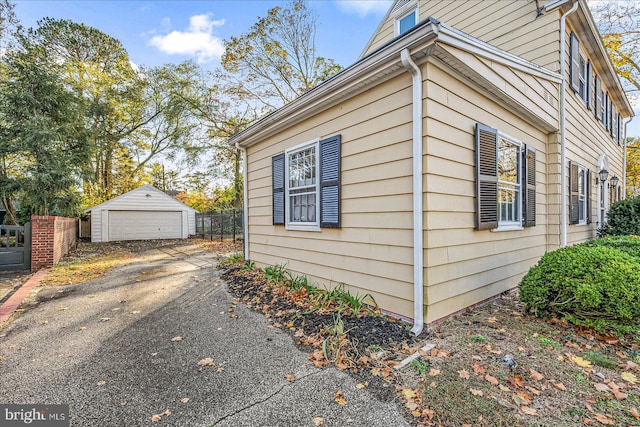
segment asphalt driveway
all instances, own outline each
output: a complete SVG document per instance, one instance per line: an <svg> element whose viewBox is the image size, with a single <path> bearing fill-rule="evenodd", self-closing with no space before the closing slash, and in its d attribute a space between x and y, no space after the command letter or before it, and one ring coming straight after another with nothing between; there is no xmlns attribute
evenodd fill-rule
<svg viewBox="0 0 640 427"><path fill-rule="evenodd" d="M277 329L271 329L264 316L235 303L215 269L216 256L194 245L169 245L144 252L127 264L92 282L64 287L45 287L38 294L38 305L18 315L0 334L0 403L41 404L69 404L73 426L130 426L153 425L191 426L313 426L322 420L324 426L407 426L396 401L379 401L376 390L356 388L357 380L333 368L316 369L305 354L298 350L289 335ZM340 405L334 400L337 389L344 393L348 404ZM212 359L208 364L198 365L208 358Z"/></svg>

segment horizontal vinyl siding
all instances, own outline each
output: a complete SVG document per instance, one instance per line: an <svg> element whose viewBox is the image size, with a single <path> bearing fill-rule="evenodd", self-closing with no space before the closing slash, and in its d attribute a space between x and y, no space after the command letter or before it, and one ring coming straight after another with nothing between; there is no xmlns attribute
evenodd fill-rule
<svg viewBox="0 0 640 427"><path fill-rule="evenodd" d="M567 120L566 137L567 177L568 175L568 161L574 161L589 169L594 174L598 173L598 160L601 154L606 154L609 161L609 179L615 175L622 181L623 175L623 157L624 151L622 147L618 145L605 127L594 115L593 110L589 109L567 83ZM598 191L595 177L592 175L589 190L591 201L591 224L567 226L567 244L572 245L596 237L597 229L601 225L598 221L599 212L598 199ZM567 52L569 52L569 36L572 29L568 28L567 35ZM569 70L569 55L567 55L566 69ZM608 201L609 196L608 192L604 195ZM590 77L593 85L593 71ZM603 84L603 90L608 90Z"/></svg>
<svg viewBox="0 0 640 427"><path fill-rule="evenodd" d="M420 1L418 22L433 17L445 24L504 50L511 52L525 59L552 70L559 69L559 25L557 12L552 12L537 18L536 5L535 1L513 0L431 0L429 1ZM379 29L366 53L372 52L394 38L394 16L389 16Z"/></svg>
<svg viewBox="0 0 640 427"><path fill-rule="evenodd" d="M346 283L352 292L361 294L370 293L382 307L405 316L412 315L413 286L411 144L411 79L407 73L371 89L269 139L248 148L249 258L261 266L285 263L288 269L298 274L304 274L320 286L330 288L339 283ZM342 207L342 229L324 229L319 232L295 231L272 225L271 156L311 139L327 137L342 134L342 171L341 175Z"/></svg>
<svg viewBox="0 0 640 427"><path fill-rule="evenodd" d="M427 322L431 322L516 286L522 276L545 253L547 240L546 189L546 135L502 107L453 77L444 69L430 64L427 73L427 135L425 215L425 275L427 311ZM478 121L536 148L537 209L536 226L519 231L492 232L474 230L475 200L475 173L474 126Z"/></svg>

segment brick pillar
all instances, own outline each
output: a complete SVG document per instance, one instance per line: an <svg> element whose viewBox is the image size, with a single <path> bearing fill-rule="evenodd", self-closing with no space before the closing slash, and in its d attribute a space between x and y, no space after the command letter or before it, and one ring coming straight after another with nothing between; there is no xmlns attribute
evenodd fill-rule
<svg viewBox="0 0 640 427"><path fill-rule="evenodd" d="M32 216L31 220L32 224L32 249L31 270L37 270L43 267L50 267L54 265L54 249L55 227L55 221L56 217L52 216Z"/></svg>

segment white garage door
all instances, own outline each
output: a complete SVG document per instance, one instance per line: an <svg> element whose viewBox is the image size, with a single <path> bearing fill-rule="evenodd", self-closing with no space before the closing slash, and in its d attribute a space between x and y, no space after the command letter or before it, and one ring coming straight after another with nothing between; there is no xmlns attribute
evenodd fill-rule
<svg viewBox="0 0 640 427"><path fill-rule="evenodd" d="M108 227L109 241L130 240L141 240L164 239L182 238L182 211L109 211L108 216Z"/></svg>

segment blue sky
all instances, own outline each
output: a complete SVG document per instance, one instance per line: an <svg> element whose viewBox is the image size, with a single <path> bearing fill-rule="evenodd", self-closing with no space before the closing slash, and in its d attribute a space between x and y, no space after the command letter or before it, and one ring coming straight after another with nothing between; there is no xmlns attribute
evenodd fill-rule
<svg viewBox="0 0 640 427"><path fill-rule="evenodd" d="M122 42L135 64L152 66L170 62L180 62L187 59L195 59L205 67L216 67L223 51L222 40L242 34L256 21L258 16L265 16L268 10L286 2L265 0L161 1L97 1L17 0L16 13L24 27L35 27L38 20L45 17L70 19L97 28ZM311 0L308 5L318 14L318 29L316 37L317 55L333 59L345 67L355 62L389 6L390 1L380 0L337 1L333 0Z"/></svg>

